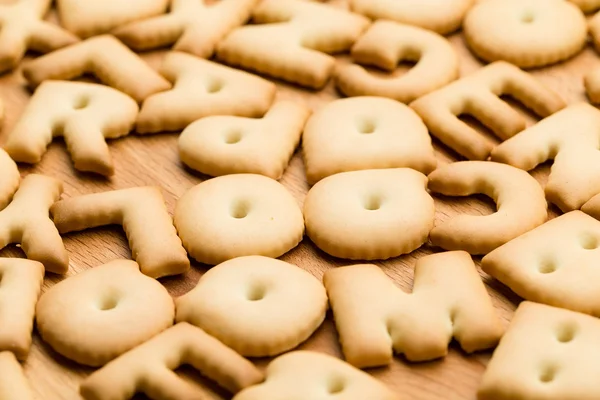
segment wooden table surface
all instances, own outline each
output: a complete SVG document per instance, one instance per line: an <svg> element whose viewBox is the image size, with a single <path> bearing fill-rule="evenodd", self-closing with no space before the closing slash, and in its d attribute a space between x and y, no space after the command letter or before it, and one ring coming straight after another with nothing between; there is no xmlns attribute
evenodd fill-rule
<svg viewBox="0 0 600 400"><path fill-rule="evenodd" d="M173 212L176 202L187 190L208 178L185 168L180 161L177 149L178 133L166 133L141 137L135 134L109 142L116 173L110 180L75 171L62 140L55 140L41 162L34 166L19 165L22 174L39 173L62 179L65 189L64 197L145 185L161 186L169 211ZM474 399L480 379L492 351L467 355L453 342L449 354L445 359L412 365L398 356L390 367L367 370L374 376L382 380L406 399ZM80 399L78 392L79 382L94 370L76 364L58 355L42 342L38 334L34 332L33 349L23 366L38 399ZM64 243L70 257L70 269L65 277L47 273L44 285L44 291L61 280L85 270L117 258L132 258L124 233L119 226L89 230L64 236ZM600 68L600 59L590 45L578 56L558 66L531 71L538 79L561 94L569 104L586 99L582 81L584 73L595 67ZM0 97L5 103L6 115L0 135L0 146L4 143L8 134L20 116L31 95L20 72L0 76ZM307 270L320 279L326 269L353 264L349 261L328 257L307 239L281 258ZM468 198L435 198L437 223L460 213L479 215L491 214L495 209L492 201L484 197L472 196ZM426 245L411 254L383 262L376 262L403 290L411 291L415 259L439 250ZM304 102L315 110L340 97L333 84L318 92L309 91L277 81L279 91L276 97ZM301 348L324 352L342 357L332 319L329 314L327 320ZM294 194L300 206L308 190L301 153L298 149L281 181ZM508 321L520 299L501 284L482 273L493 302L504 320ZM175 298L192 289L208 267L194 262L191 270L186 275L160 280ZM462 77L483 66L467 49L461 34L457 33L448 37L461 58L460 68ZM231 398L212 384L201 379L190 369L182 368L180 373L187 378L201 381L209 399ZM438 161L442 164L459 160L457 156L434 140ZM141 55L155 68L159 67L166 50ZM534 176L544 185L550 166L545 165L533 171ZM0 251L1 257L23 257L21 250L15 246ZM331 0L331 6L346 7L345 0ZM264 366L269 360L255 360L258 365ZM348 56L339 56L339 63L347 62ZM551 217L556 215L556 209L551 206ZM528 114L530 124L535 120Z"/></svg>

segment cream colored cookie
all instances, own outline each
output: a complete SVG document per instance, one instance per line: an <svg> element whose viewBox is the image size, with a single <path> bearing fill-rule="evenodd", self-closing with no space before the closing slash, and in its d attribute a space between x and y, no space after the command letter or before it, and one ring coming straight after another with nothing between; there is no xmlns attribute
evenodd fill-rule
<svg viewBox="0 0 600 400"><path fill-rule="evenodd" d="M597 194L588 201L582 206L581 211L582 211L598 220L600 220L600 194Z"/></svg>
<svg viewBox="0 0 600 400"><path fill-rule="evenodd" d="M491 153L492 160L506 163L524 170L530 170L547 161L554 160L548 181L545 188L546 198L565 212L581 208L583 204L600 192L600 154L597 149L600 138L600 111L584 102L574 104L534 125L498 146Z"/></svg>
<svg viewBox="0 0 600 400"><path fill-rule="evenodd" d="M185 364L191 366L203 375L233 393L263 381L264 375L250 362L202 330L184 322L174 326L114 360L85 379L80 388L81 395L87 400L126 400L132 398L135 393L142 393L153 399L160 400L191 399L200 399L204 397L197 386L185 381L172 371Z"/></svg>
<svg viewBox="0 0 600 400"><path fill-rule="evenodd" d="M412 295L405 293L390 280L382 269L374 265L357 265L327 270L324 279L345 359L355 367L365 368L391 364L394 352L404 354L409 361L425 361L447 356L448 346L453 337L459 342L464 351L469 353L494 347L502 335L503 328L469 253L461 251L455 251L430 255L419 259L415 267L414 287Z"/></svg>
<svg viewBox="0 0 600 400"><path fill-rule="evenodd" d="M596 67L591 69L584 75L584 84L588 98L590 102L596 104L600 103L600 68ZM597 34L599 37L595 39L597 48L600 48L600 17L596 17L598 18L597 22L594 18L590 24L590 30L594 38ZM595 24L597 23L598 27L596 29ZM597 33L595 33L597 29Z"/></svg>
<svg viewBox="0 0 600 400"><path fill-rule="evenodd" d="M568 0L570 1L579 7L582 11L586 13L594 11L600 8L600 0Z"/></svg>
<svg viewBox="0 0 600 400"><path fill-rule="evenodd" d="M157 281L141 273L136 262L125 260L117 260L85 271L58 283L43 294L36 307L36 326L43 340L60 354L81 364L92 366L101 366L173 325L175 310L172 298L164 287Z"/></svg>
<svg viewBox="0 0 600 400"><path fill-rule="evenodd" d="M465 250L472 254L485 254L547 221L547 204L542 187L536 180L526 172L508 165L498 163L481 161L463 161L449 164L439 168L429 175L429 191L447 196L469 196L475 194L483 194L491 198L497 205L497 211L491 215L481 216L462 214L438 224L430 233L432 243L447 250Z"/></svg>
<svg viewBox="0 0 600 400"><path fill-rule="evenodd" d="M241 173L251 173L264 175L273 179L281 178L300 141L305 123L310 114L309 108L301 103L296 103L289 101L281 101L274 104L262 119L254 119L232 116L212 116L201 119L188 126L179 137L179 152L182 162L191 168L205 174L213 176Z"/></svg>
<svg viewBox="0 0 600 400"><path fill-rule="evenodd" d="M597 267L598 251L600 244L600 221L593 218L579 211L573 211L556 218L498 248L482 259L482 269L506 285L524 299L582 312L600 317L600 299L598 295L600 275Z"/></svg>
<svg viewBox="0 0 600 400"><path fill-rule="evenodd" d="M267 368L265 382L247 388L234 397L233 400L328 400L332 398L337 398L345 400L363 400L367 399L380 400L398 400L399 396L394 393L378 380L334 357L321 353L306 351L294 351L281 356L272 361Z"/></svg>
<svg viewBox="0 0 600 400"><path fill-rule="evenodd" d="M157 278L185 273L190 267L190 262L174 227L172 219L165 206L163 197L159 188L147 186L83 195L66 199L55 203L51 209L54 222L61 233L68 233L108 225L122 225L127 236L134 260L138 262L143 273L153 278Z"/></svg>
<svg viewBox="0 0 600 400"><path fill-rule="evenodd" d="M346 99L335 100L317 111L307 122L303 136L303 151L307 180L311 184L336 173L368 169L401 168L411 168L426 174L434 170L437 164L431 140L426 127L416 113L402 104L390 99L371 97L355 97Z"/></svg>
<svg viewBox="0 0 600 400"><path fill-rule="evenodd" d="M218 42L234 29L243 24L250 18L252 10L259 0L225 0L210 3L205 0L172 0L169 14L131 23L112 32L134 50L148 50L173 45L174 50L190 53L203 58L211 58Z"/></svg>
<svg viewBox="0 0 600 400"><path fill-rule="evenodd" d="M275 259L259 256L247 256L229 260L211 269L202 276L197 286L191 291L177 299L177 322L186 321L201 328L243 356L252 357L274 356L293 349L309 338L324 320L328 305L328 299L323 285L310 274L294 265Z"/></svg>
<svg viewBox="0 0 600 400"><path fill-rule="evenodd" d="M583 49L587 39L587 26L584 14L572 3L562 0L487 0L478 2L465 17L463 28L466 41L472 51L481 58L489 62L503 60L524 68L541 67L568 59Z"/></svg>
<svg viewBox="0 0 600 400"><path fill-rule="evenodd" d="M0 352L0 400L34 400L33 392L27 379L20 365L14 355L9 352Z"/></svg>
<svg viewBox="0 0 600 400"><path fill-rule="evenodd" d="M113 36L105 35L91 38L79 43L72 45L38 58L26 64L23 68L23 74L31 86L35 87L47 80L70 80L86 74L92 74L102 82L127 94L140 103L147 97L155 93L167 90L171 87L170 83L163 78L139 57Z"/></svg>
<svg viewBox="0 0 600 400"><path fill-rule="evenodd" d="M57 8L61 23L65 28L79 36L85 38L107 32L121 25L131 22L145 19L165 12L170 0L57 0Z"/></svg>
<svg viewBox="0 0 600 400"><path fill-rule="evenodd" d="M459 59L453 48L445 38L428 30L388 21L379 21L374 23L352 48L353 64L338 66L335 76L336 84L340 91L348 96L361 96L366 95L388 97L404 103L408 103L455 80L459 75ZM361 65L374 66L392 73L400 61L411 61L417 64L407 72L398 76L380 76L372 74Z"/></svg>
<svg viewBox="0 0 600 400"><path fill-rule="evenodd" d="M175 85L172 90L149 97L144 103L137 122L137 132L141 134L181 130L198 119L215 115L231 115L245 117L262 117L268 110L274 99L276 88L274 84L257 76L183 53L172 52L167 55L161 68L161 73Z"/></svg>
<svg viewBox="0 0 600 400"><path fill-rule="evenodd" d="M494 146L493 142L480 134L457 117L464 115L472 116L488 128L501 140L506 140L527 127L524 117L503 101L499 96L508 95L516 99L541 117L546 117L565 107L565 103L558 94L543 85L529 74L510 64L499 61L485 67L472 74L424 96L413 102L411 106L421 117L429 128L430 133L459 154L471 160L486 160Z"/></svg>
<svg viewBox="0 0 600 400"><path fill-rule="evenodd" d="M350 6L353 11L363 14L372 19L385 19L416 26L442 34L448 34L460 28L463 18L472 5L474 4L475 0L350 0Z"/></svg>
<svg viewBox="0 0 600 400"><path fill-rule="evenodd" d="M79 82L57 81L45 81L38 87L9 136L5 145L5 149L15 161L34 164L40 162L44 153L54 137L63 136L74 163L75 168L81 171L92 172L108 176L115 172L106 140L121 137L128 134L134 126L138 112L138 106L132 98L114 89L101 85Z"/></svg>
<svg viewBox="0 0 600 400"><path fill-rule="evenodd" d="M69 259L58 231L49 216L50 207L59 199L63 190L62 182L53 178L36 174L31 174L23 179L11 202L0 213L0 250L10 244L20 244L22 249L28 258L42 263L47 271L60 274L66 273L69 266Z"/></svg>
<svg viewBox="0 0 600 400"><path fill-rule="evenodd" d="M35 314L35 308L41 289L44 277L44 267L40 262L13 258L0 258L0 352L7 351L13 352L18 359L25 360L31 348L33 323ZM5 399L2 395L2 389L0 389L0 399ZM0 367L0 377L4 372Z"/></svg>
<svg viewBox="0 0 600 400"><path fill-rule="evenodd" d="M600 348L597 339L600 334L600 321L589 316L566 310L529 302L522 302L514 315L508 330L501 340L490 361L484 374L478 393L478 400L526 400L533 399L556 400L579 400L600 398L600 389L597 383L597 377L600 372L597 361L600 356Z"/></svg>
<svg viewBox="0 0 600 400"><path fill-rule="evenodd" d="M17 165L5 151L0 148L0 209L2 209L8 204L19 187L20 179L20 174Z"/></svg>
<svg viewBox="0 0 600 400"><path fill-rule="evenodd" d="M261 175L251 174L234 174L211 179L192 188L180 198L175 210L174 222L184 246L190 255L198 261L206 264L215 265L233 258L250 255L259 255L276 258L294 248L303 238L304 228L302 213L295 200L285 187L276 181Z"/></svg>
<svg viewBox="0 0 600 400"><path fill-rule="evenodd" d="M330 176L318 182L307 194L304 206L304 215L307 234L316 246L330 255L341 258L371 260L389 258L412 252L426 242L434 221L434 201L426 191L427 179L422 173L406 168L346 172Z"/></svg>
<svg viewBox="0 0 600 400"><path fill-rule="evenodd" d="M338 53L349 49L369 25L368 18L327 5L299 0L265 0L254 9L253 18L255 24L242 27L233 31L218 45L217 52L218 58L228 64L244 68L314 89L322 88L326 84L334 69L335 60L330 54Z"/></svg>

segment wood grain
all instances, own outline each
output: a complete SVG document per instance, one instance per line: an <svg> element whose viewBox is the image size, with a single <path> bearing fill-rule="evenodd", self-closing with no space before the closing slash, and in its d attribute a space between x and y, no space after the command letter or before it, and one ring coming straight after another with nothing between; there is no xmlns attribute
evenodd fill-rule
<svg viewBox="0 0 600 400"><path fill-rule="evenodd" d="M162 188L169 211L173 212L177 199L189 189L207 178L184 168L179 159L177 149L177 132L140 137L135 134L110 142L110 150L114 159L116 173L110 180L80 173L74 170L62 140L55 140L41 162L33 167L20 165L21 174L40 173L61 179L65 186L64 198L94 192L146 185L157 185ZM449 354L444 360L410 365L398 356L391 367L368 370L372 375L384 381L404 398L430 400L474 399L479 381L492 351L467 356L453 343ZM54 353L35 333L32 351L24 366L38 399L79 399L78 383L93 370L79 366ZM120 227L110 227L65 235L64 242L71 259L68 277L95 266L117 258L132 258L126 239ZM558 66L532 71L541 81L558 92L570 103L584 100L583 75L592 68L600 66L597 55L589 45L580 55ZM6 105L6 116L0 138L0 146L22 112L31 95L19 70L0 77L0 96ZM352 264L348 261L330 258L318 249L306 238L299 246L281 258L295 264L320 278L327 269ZM477 196L466 198L436 198L436 223L461 213L484 215L494 211L494 204L488 199ZM409 255L377 263L398 285L407 291L411 291L415 259L437 250L427 245ZM321 92L313 92L279 82L278 97L304 102L315 110L340 96L331 83ZM336 333L330 316L314 336L300 347L341 356ZM309 187L306 182L301 154L299 149L281 181L295 196L300 205ZM504 320L508 321L519 299L501 284L482 273L493 301ZM174 297L180 296L193 288L208 266L194 263L191 271L183 276L160 280ZM462 36L458 33L448 37L461 58L461 75L466 75L483 66L466 49ZM183 367L181 374L200 381L210 399L226 399L228 395ZM441 164L456 161L457 157L434 140L438 159ZM155 68L159 66L165 51L143 54L143 58ZM9 257L24 256L17 246L0 251L0 256ZM544 185L549 168L546 164L532 173ZM65 277L47 274L44 291ZM332 0L330 5L345 7L345 0ZM348 62L346 56L339 56L338 61L342 63ZM269 360L256 360L258 365L264 366ZM530 124L535 121L528 115Z"/></svg>

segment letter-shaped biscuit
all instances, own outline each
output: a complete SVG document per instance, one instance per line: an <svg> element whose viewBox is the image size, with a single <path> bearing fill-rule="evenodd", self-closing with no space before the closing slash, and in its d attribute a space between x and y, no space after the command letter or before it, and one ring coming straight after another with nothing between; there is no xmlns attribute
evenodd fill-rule
<svg viewBox="0 0 600 400"><path fill-rule="evenodd" d="M502 338L489 363L483 377L478 393L478 400L522 400L533 399L556 400L579 400L600 398L600 387L596 378L600 373L600 368L597 361L600 357L600 346L597 339L600 334L600 321L595 318L571 311L530 302L521 302L506 333Z"/></svg>
<svg viewBox="0 0 600 400"><path fill-rule="evenodd" d="M333 101L323 107L310 118L305 127L302 139L307 180L311 184L336 173L369 169L402 168L411 168L426 174L434 170L437 164L431 140L426 127L416 113L408 107L394 100L374 97L355 97Z"/></svg>
<svg viewBox="0 0 600 400"><path fill-rule="evenodd" d="M483 68L472 74L424 96L413 102L411 106L423 119L432 134L449 147L461 155L472 160L486 160L494 146L490 140L485 138L457 117L464 115L470 115L487 127L500 139L505 140L526 128L526 121L521 115L497 96L508 95L514 97L541 117L545 117L565 107L565 102L554 92L544 86L529 74L506 62L498 61Z"/></svg>
<svg viewBox="0 0 600 400"><path fill-rule="evenodd" d="M189 260L173 225L173 221L166 208L160 189L156 187L137 187L79 196L59 201L51 209L54 222L61 233L65 233L114 224L122 225L127 236L134 260L139 263L142 273L154 278L180 274L186 272L190 266Z"/></svg>
<svg viewBox="0 0 600 400"><path fill-rule="evenodd" d="M348 50L368 26L368 19L362 16L321 4L295 0L265 0L254 10L253 19L258 25L250 25L239 28L230 33L218 46L217 53L218 58L228 64L252 70L304 86L316 89L322 88L328 80L335 66L335 60L330 54Z"/></svg>
<svg viewBox="0 0 600 400"><path fill-rule="evenodd" d="M267 379L263 383L252 386L242 391L233 398L233 400L323 400L334 398L338 398L346 400L398 400L399 396L394 393L379 381L367 374L334 357L321 353L306 351L294 351L278 357L269 364L266 370Z"/></svg>
<svg viewBox="0 0 600 400"><path fill-rule="evenodd" d="M586 103L576 103L543 120L493 149L491 156L492 160L506 163L524 170L531 170L548 160L555 159L545 190L546 197L550 202L555 204L564 212L580 209L583 204L600 192L600 153L598 149L600 138L600 111Z"/></svg>
<svg viewBox="0 0 600 400"><path fill-rule="evenodd" d="M19 187L20 179L20 174L17 165L5 151L0 148L0 209L3 209L10 201L12 197Z"/></svg>
<svg viewBox="0 0 600 400"><path fill-rule="evenodd" d="M140 103L147 97L158 92L167 90L172 86L138 56L110 34L91 38L77 44L69 46L36 59L23 66L23 74L31 86L36 87L46 80L70 80L87 73L92 74L102 82L127 94Z"/></svg>
<svg viewBox="0 0 600 400"><path fill-rule="evenodd" d="M5 400L11 400L15 399L22 400L34 400L34 395L27 379L24 374L21 366L12 352L0 352L0 399Z"/></svg>
<svg viewBox="0 0 600 400"><path fill-rule="evenodd" d="M106 141L107 138L117 138L128 134L134 126L138 111L137 103L130 97L114 89L101 85L79 82L57 81L46 81L39 86L24 111L19 121L9 135L5 148L14 160L33 164L40 162L53 137L63 136L74 163L76 169L110 176L114 171L112 161Z"/></svg>
<svg viewBox="0 0 600 400"><path fill-rule="evenodd" d="M394 351L405 355L409 361L425 361L447 356L449 342L454 337L465 351L469 353L490 348L496 345L503 332L503 328L469 253L461 251L455 251L426 256L419 259L415 267L414 288L412 294L407 294L395 285L380 268L374 265L356 265L329 270L323 275L345 359L354 366L364 368L391 364Z"/></svg>
<svg viewBox="0 0 600 400"><path fill-rule="evenodd" d="M366 260L385 259L412 252L426 242L434 223L434 201L426 191L427 179L422 173L406 168L382 169L345 172L330 176L318 182L307 194L304 206L304 215L307 234L317 247L335 257Z"/></svg>
<svg viewBox="0 0 600 400"><path fill-rule="evenodd" d="M172 0L169 14L132 23L117 29L113 33L126 44L136 50L148 50L171 45L175 43L173 50L190 53L202 58L211 58L218 42L234 29L243 24L250 18L252 10L259 0L222 0L216 3L208 3L204 0Z"/></svg>
<svg viewBox="0 0 600 400"><path fill-rule="evenodd" d="M0 35L0 73L5 72L17 66L23 58L28 49L40 52L49 52L68 45L75 43L79 40L77 37L53 24L43 20L44 16L51 6L52 0L19 0L15 2L0 5L0 25L2 29Z"/></svg>
<svg viewBox="0 0 600 400"><path fill-rule="evenodd" d="M69 265L69 259L58 230L49 217L49 209L61 196L63 189L62 183L56 179L42 175L30 174L22 181L10 204L0 212L0 250L12 243L19 243L29 259L41 262L47 271L60 274L66 273Z"/></svg>
<svg viewBox="0 0 600 400"><path fill-rule="evenodd" d="M18 359L25 360L28 354L31 344L31 338L36 305L42 286L44 275L44 267L40 262L15 258L0 258L0 280L1 284L0 297L0 351L12 351ZM0 400L5 398L0 395Z"/></svg>
<svg viewBox="0 0 600 400"><path fill-rule="evenodd" d="M322 284L310 274L297 266L275 259L259 256L248 256L229 260L211 269L202 276L197 286L185 295L177 299L177 322L185 321L194 324L244 356L253 357L273 356L295 348L310 337L323 321L328 307L327 295Z"/></svg>
<svg viewBox="0 0 600 400"><path fill-rule="evenodd" d="M150 97L144 102L137 122L137 132L141 134L181 130L193 122L201 118L214 115L232 115L246 117L262 117L268 110L274 99L276 88L273 83L257 76L183 53L172 52L167 55L161 68L161 73L174 84L173 89Z"/></svg>
<svg viewBox="0 0 600 400"><path fill-rule="evenodd" d="M429 175L429 191L447 196L467 196L480 193L490 197L497 205L497 212L486 216L479 216L462 214L438 225L430 232L430 238L433 244L448 250L465 250L472 254L486 254L518 236L537 227L547 220L547 205L541 185L526 172L504 164L480 161L463 161L449 164L439 168Z"/></svg>
<svg viewBox="0 0 600 400"><path fill-rule="evenodd" d="M274 179L281 178L300 140L305 123L310 114L308 107L302 104L289 101L283 101L275 103L262 119L254 119L232 116L212 116L201 119L188 126L179 137L179 152L182 162L191 168L208 175L219 176L228 174L247 173L261 174Z"/></svg>
<svg viewBox="0 0 600 400"><path fill-rule="evenodd" d="M580 211L573 211L553 219L496 249L482 259L482 269L506 285L524 299L585 313L600 317L600 299L598 295L600 288L600 271L598 271L598 247L600 247L600 222Z"/></svg>
<svg viewBox="0 0 600 400"><path fill-rule="evenodd" d="M175 310L172 298L164 287L157 281L141 273L137 263L127 260L117 260L85 271L58 283L43 294L36 306L36 326L43 340L56 351L64 356L81 364L92 366L101 366L173 325Z"/></svg>
<svg viewBox="0 0 600 400"><path fill-rule="evenodd" d="M350 7L355 12L363 14L372 19L385 19L416 26L442 34L447 34L456 30L461 26L463 18L472 5L474 4L475 0L429 0L425 1L421 0L350 0Z"/></svg>
<svg viewBox="0 0 600 400"><path fill-rule="evenodd" d="M349 96L371 95L391 98L404 103L408 103L451 82L459 77L459 59L453 48L445 38L425 29L404 25L389 21L377 21L356 43L352 49L352 58L356 64L338 66L336 74L336 86L345 94ZM381 77L372 74L359 64L374 66L393 73L400 61L413 61L417 64L404 74L396 77L387 76Z"/></svg>
<svg viewBox="0 0 600 400"><path fill-rule="evenodd" d="M262 381L265 377L253 364L202 330L187 323L183 322L172 327L139 346L117 358L89 376L81 385L80 391L85 400L126 400L132 398L135 393L140 392L155 400L186 399L198 399L202 398L197 388L177 376L173 370L184 364L189 365L224 388L233 393Z"/></svg>

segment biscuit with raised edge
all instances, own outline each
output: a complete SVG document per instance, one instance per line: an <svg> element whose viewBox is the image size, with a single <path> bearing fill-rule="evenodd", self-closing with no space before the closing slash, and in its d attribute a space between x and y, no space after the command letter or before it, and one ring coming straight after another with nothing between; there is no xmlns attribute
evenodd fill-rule
<svg viewBox="0 0 600 400"><path fill-rule="evenodd" d="M250 362L214 338L195 326L182 322L170 328L130 351L122 355L87 377L80 386L80 394L87 400L126 400L132 398L135 393L143 393L153 399L199 399L203 397L197 386L190 383L177 376L173 371L184 364L192 367L230 392L235 393L245 388L263 381L265 375Z"/></svg>
<svg viewBox="0 0 600 400"><path fill-rule="evenodd" d="M408 107L394 100L374 97L356 97L336 100L319 109L308 121L304 130L302 142L307 181L311 184L336 173L369 169L402 168L411 168L427 174L434 170L437 164L431 140L426 127L416 113Z"/></svg>
<svg viewBox="0 0 600 400"><path fill-rule="evenodd" d="M190 262L173 225L173 221L166 208L162 194L158 187L147 186L124 189L84 195L73 197L59 201L52 206L51 211L55 225L62 234L66 233L115 224L122 225L128 239L133 259L137 261L143 273L153 278L157 278L185 273L190 267Z"/></svg>
<svg viewBox="0 0 600 400"><path fill-rule="evenodd" d="M20 400L34 400L33 392L20 364L15 357L13 353L9 352L0 352L0 375L0 399L7 400L17 399Z"/></svg>
<svg viewBox="0 0 600 400"><path fill-rule="evenodd" d="M550 65L570 58L582 50L587 40L587 25L585 17L581 10L571 3L563 0L487 0L478 3L467 13L463 26L464 35L469 48L479 57L489 62L503 60L523 68L532 68Z"/></svg>
<svg viewBox="0 0 600 400"><path fill-rule="evenodd" d="M350 0L350 8L355 12L363 14L372 19L383 19L416 26L442 34L448 34L460 28L464 17L467 12L476 0L429 0L425 1L419 0Z"/></svg>
<svg viewBox="0 0 600 400"><path fill-rule="evenodd" d="M426 191L427 179L422 173L406 168L380 169L346 172L330 176L320 181L311 188L306 197L304 205L304 215L307 234L316 246L328 254L339 258L368 260L385 259L412 252L425 243L434 224L434 201Z"/></svg>
<svg viewBox="0 0 600 400"><path fill-rule="evenodd" d="M581 102L572 105L543 120L496 147L491 154L492 160L508 164L527 171L549 160L554 160L545 190L546 198L565 212L580 209L584 203L600 192L600 152L598 152L598 144L600 140L600 111L588 104Z"/></svg>
<svg viewBox="0 0 600 400"><path fill-rule="evenodd" d="M0 169L1 173L0 178L0 209L2 209L8 204L19 187L20 179L20 174L17 165L5 151L0 147Z"/></svg>
<svg viewBox="0 0 600 400"><path fill-rule="evenodd" d="M174 50L190 53L202 58L209 58L213 55L217 43L235 28L243 24L250 18L252 10L259 0L222 0L218 2L209 3L204 0L172 0L169 14L132 23L119 28L112 32L126 44L137 51L148 50L173 45Z"/></svg>
<svg viewBox="0 0 600 400"><path fill-rule="evenodd" d="M274 100L276 88L273 83L257 76L187 54L179 52L171 52L165 58L160 71L174 85L173 89L150 97L143 104L137 123L137 134L182 130L194 121L208 116L221 115L230 115L244 117L261 117L267 112Z"/></svg>
<svg viewBox="0 0 600 400"><path fill-rule="evenodd" d="M276 258L297 246L303 238L304 224L301 210L291 193L277 181L258 174L234 174L211 179L193 187L180 198L175 209L174 222L183 244L190 256L200 262L211 265L215 265L233 258L251 255L259 255Z"/></svg>
<svg viewBox="0 0 600 400"><path fill-rule="evenodd" d="M45 81L37 89L7 139L5 149L15 161L33 164L40 162L44 153L54 137L63 136L74 163L75 168L81 171L92 172L107 176L114 174L114 168L106 140L122 137L130 132L135 124L138 112L138 105L132 98L114 89L101 85L80 82L58 81Z"/></svg>
<svg viewBox="0 0 600 400"><path fill-rule="evenodd" d="M32 334L35 309L41 289L44 277L44 267L40 262L15 258L0 258L0 276L2 288L0 292L0 354L4 351L10 351L20 360L26 360L32 342ZM5 372L0 367L1 375ZM0 395L0 399L6 398Z"/></svg>
<svg viewBox="0 0 600 400"><path fill-rule="evenodd" d="M86 38L108 32L117 27L125 24L155 16L165 12L168 6L169 0L128 0L124 2L121 0L57 0L57 8L61 24L67 29L80 37Z"/></svg>
<svg viewBox="0 0 600 400"><path fill-rule="evenodd" d="M598 257L597 249L600 243L600 222L580 211L573 211L553 219L496 249L483 258L482 263L483 270L506 285L524 299L581 312L600 317L600 300L598 296L600 274L597 269Z"/></svg>
<svg viewBox="0 0 600 400"><path fill-rule="evenodd" d="M252 357L274 356L293 349L309 338L324 320L328 306L327 294L322 284L308 272L294 265L275 259L259 256L248 256L233 259L220 264L211 269L203 275L195 288L176 300L178 322L185 321L201 328L243 356Z"/></svg>
<svg viewBox="0 0 600 400"><path fill-rule="evenodd" d="M600 0L568 0L578 6L583 12L588 13L596 10L600 8Z"/></svg>
<svg viewBox="0 0 600 400"><path fill-rule="evenodd" d="M97 367L103 365L173 325L175 310L172 298L164 287L157 281L141 273L137 262L126 260L117 260L92 268L59 282L41 296L36 308L36 326L43 340L61 355L80 364Z"/></svg>
<svg viewBox="0 0 600 400"><path fill-rule="evenodd" d="M547 221L547 204L542 187L533 177L526 172L508 165L493 162L477 161L463 161L449 164L439 168L429 175L428 187L431 192L449 196L469 196L475 194L483 194L491 198L497 205L497 211L491 215L481 216L461 214L439 224L430 232L431 243L447 250L464 250L472 254L485 254Z"/></svg>
<svg viewBox="0 0 600 400"><path fill-rule="evenodd" d="M0 35L0 73L13 69L21 62L27 50L31 50L44 53L49 52L76 43L79 39L74 35L49 22L44 21L44 16L50 8L52 0L18 0L11 3L0 4L0 24L2 28L2 35Z"/></svg>
<svg viewBox="0 0 600 400"><path fill-rule="evenodd" d="M314 89L322 88L327 82L334 70L335 58L330 55L348 50L369 25L368 18L326 5L298 0L264 0L253 12L254 25L244 26L233 31L217 46L217 57L225 63L254 71Z"/></svg>
<svg viewBox="0 0 600 400"><path fill-rule="evenodd" d="M136 54L114 37L109 35L103 35L88 39L79 43L58 50L27 63L23 68L23 75L31 86L36 87L46 80L71 80L86 74L91 74L104 83L117 89L129 95L139 103L152 94L170 89L172 85L157 73Z"/></svg>
<svg viewBox="0 0 600 400"><path fill-rule="evenodd" d="M600 388L597 383L597 377L600 372L597 361L600 356L600 346L597 339L600 334L600 320L580 313L530 302L522 302L515 313L508 329L494 353L483 376L478 392L478 400L524 400L533 399L556 400L576 400L600 398Z"/></svg>
<svg viewBox="0 0 600 400"><path fill-rule="evenodd" d="M20 244L21 248L28 258L42 263L46 271L61 274L67 273L69 265L69 259L58 230L49 217L49 211L52 204L59 200L63 190L62 182L54 178L36 174L31 174L23 179L11 202L0 213L0 250L10 244Z"/></svg>
<svg viewBox="0 0 600 400"><path fill-rule="evenodd" d="M273 179L281 178L300 141L305 123L311 112L305 104L288 101L279 101L260 119L231 116L212 116L203 118L188 126L179 137L178 145L180 158L185 165L202 173L213 176L242 173L251 173L264 175Z"/></svg>
<svg viewBox="0 0 600 400"><path fill-rule="evenodd" d="M366 399L389 400L398 400L399 396L389 389L380 381L367 374L332 356L321 353L306 351L294 351L278 357L269 364L266 370L267 379L262 383L250 387L242 391L233 398L233 400L307 400L325 400L338 397L347 400L362 400Z"/></svg>
<svg viewBox="0 0 600 400"><path fill-rule="evenodd" d="M420 28L387 21L376 21L354 45L351 52L354 64L338 66L335 75L335 82L340 91L348 96L378 96L391 98L404 103L408 103L455 80L459 75L459 59L453 48L445 38L433 32ZM362 65L374 66L392 74L400 61L411 61L417 63L410 70L400 76L377 76L365 69Z"/></svg>
<svg viewBox="0 0 600 400"><path fill-rule="evenodd" d="M513 97L541 117L546 117L565 107L566 103L558 94L546 87L529 74L506 62L498 61L479 70L474 73L426 95L411 103L411 107L419 114L429 128L430 133L459 154L471 160L486 160L495 145L457 117L464 115L472 116L488 128L501 140L506 140L526 128L526 120L498 96L507 95Z"/></svg>
<svg viewBox="0 0 600 400"><path fill-rule="evenodd" d="M324 274L324 282L330 301L344 357L351 364L359 368L365 368L387 365L392 362L394 352L405 355L409 361L426 361L447 356L449 343L454 337L464 350L469 353L494 347L503 333L503 328L483 283L469 254L461 250L430 255L419 259L415 267L414 288L412 294L408 294L396 286L378 266L364 264L331 269Z"/></svg>

